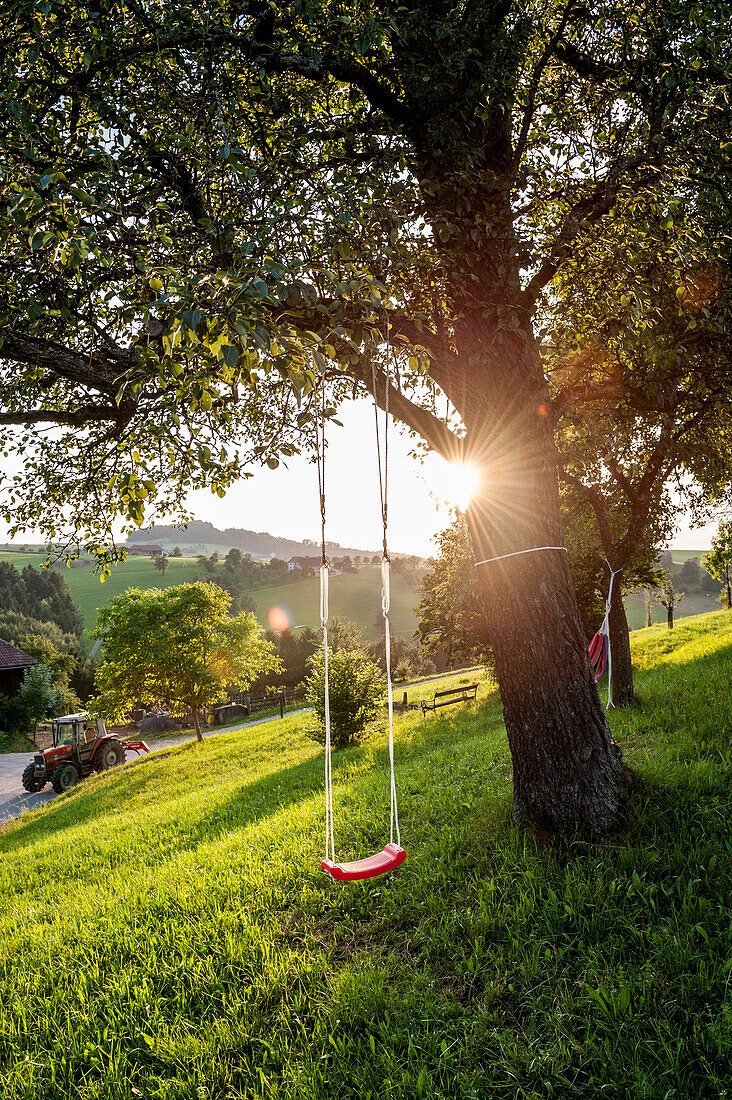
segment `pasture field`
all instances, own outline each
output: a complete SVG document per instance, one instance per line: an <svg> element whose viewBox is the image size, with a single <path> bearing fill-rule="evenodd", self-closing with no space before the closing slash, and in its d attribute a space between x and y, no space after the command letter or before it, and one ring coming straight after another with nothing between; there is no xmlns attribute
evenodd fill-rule
<svg viewBox="0 0 732 1100"><path fill-rule="evenodd" d="M381 572L379 566L367 566L354 573L342 573L329 579L329 607L331 616L337 616L353 622L363 628L365 639L372 640L380 636L381 606ZM292 584L252 590L251 594L257 605L257 619L267 626L269 613L273 607L284 610L291 625L307 625L319 630L319 578L310 578ZM410 640L417 626L417 619L413 609L419 602L419 594L405 583L401 575L392 573L391 582L391 606L390 617L394 633Z"/></svg>
<svg viewBox="0 0 732 1100"><path fill-rule="evenodd" d="M80 604L86 631L93 629L98 609L107 605L112 598L130 587L146 589L194 581L200 577L194 558L171 558L165 575L156 569L151 558L134 556L112 567L112 574L102 583L90 566L66 569L63 573L74 598ZM363 628L365 636L369 641L380 636L376 618L381 615L381 576L379 566L367 566L357 573L332 576L330 583L330 615L347 618ZM309 578L290 584L252 590L251 594L256 603L256 617L263 626L269 626L269 613L274 608L283 609L291 626L306 625L319 629L319 579ZM393 574L391 588L391 621L396 634L410 639L418 624L413 609L419 601L417 593L397 574ZM27 564L39 567L43 559L40 555L0 551L0 560L10 561L20 570Z"/></svg>
<svg viewBox="0 0 732 1100"><path fill-rule="evenodd" d="M731 1053L729 898L732 887L730 730L732 726L732 614L684 619L673 633L657 626L633 634L640 706L610 714L611 728L633 772L632 795L615 834L597 842L578 836L560 840L510 824L510 765L498 701L484 686L477 706L455 707L437 717L408 712L396 720L396 757L402 839L408 859L396 875L339 886L319 870L323 844L323 754L303 733L307 715L213 736L93 779L0 833L0 1072L3 1100L378 1100L508 1100L730 1097ZM358 747L336 753L333 766L337 846L342 859L374 851L388 839L388 754L383 728Z"/></svg>
<svg viewBox="0 0 732 1100"><path fill-rule="evenodd" d="M686 594L674 613L674 621L685 617L719 611L720 606L715 595L708 595L700 593ZM636 630L645 626L645 606L641 595L627 595L625 599L626 614L630 630ZM653 624L667 624L667 610L654 602L652 610ZM679 585L680 590L684 589Z"/></svg>

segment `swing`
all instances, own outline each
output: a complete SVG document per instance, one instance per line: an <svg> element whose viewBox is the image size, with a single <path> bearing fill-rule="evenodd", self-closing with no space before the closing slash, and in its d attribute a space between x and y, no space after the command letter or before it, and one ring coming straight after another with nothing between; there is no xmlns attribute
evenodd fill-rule
<svg viewBox="0 0 732 1100"><path fill-rule="evenodd" d="M325 454L324 419L321 406L320 433L316 421L316 449L321 515L320 617L323 634L324 667L326 835L325 856L320 865L336 881L355 881L374 877L393 871L403 863L407 852L401 847L397 803L394 763L393 712L389 607L390 609L390 564L387 546L387 476L388 444L387 433L389 400L388 355L389 340L387 334L387 374L385 384L385 412L383 477L379 433L375 369L372 363L372 374L380 493L383 525L382 578L382 611L385 627L385 644L390 768L390 838L383 850L365 858L345 863L337 863L335 857L329 691L328 647L327 630L329 569L326 552L325 527ZM321 383L321 400L324 406L324 385Z"/></svg>

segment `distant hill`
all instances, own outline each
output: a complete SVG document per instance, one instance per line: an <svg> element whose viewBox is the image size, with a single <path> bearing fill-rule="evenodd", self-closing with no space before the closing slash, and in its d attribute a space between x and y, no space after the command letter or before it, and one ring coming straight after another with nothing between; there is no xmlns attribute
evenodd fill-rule
<svg viewBox="0 0 732 1100"><path fill-rule="evenodd" d="M285 559L293 556L318 554L319 545L313 540L295 540L260 532L237 528L230 528L223 531L206 521L192 521L185 529L164 525L155 525L146 532L137 531L130 535L127 545L155 543L169 550L179 545L185 554L211 553L210 548L227 551L232 548L238 548L254 557L265 558L274 556ZM378 551L344 547L336 542L328 542L329 550L351 555L371 555Z"/></svg>

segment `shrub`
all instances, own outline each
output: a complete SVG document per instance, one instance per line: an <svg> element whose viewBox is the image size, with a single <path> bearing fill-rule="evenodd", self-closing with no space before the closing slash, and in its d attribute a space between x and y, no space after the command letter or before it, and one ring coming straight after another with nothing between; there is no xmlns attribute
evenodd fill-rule
<svg viewBox="0 0 732 1100"><path fill-rule="evenodd" d="M360 651L341 649L329 654L329 687L332 747L339 748L360 743L367 725L377 717L384 700L385 683L379 668ZM310 660L311 673L307 680L307 700L314 707L317 724L308 731L310 736L320 744L325 744L325 709L324 654L322 646Z"/></svg>

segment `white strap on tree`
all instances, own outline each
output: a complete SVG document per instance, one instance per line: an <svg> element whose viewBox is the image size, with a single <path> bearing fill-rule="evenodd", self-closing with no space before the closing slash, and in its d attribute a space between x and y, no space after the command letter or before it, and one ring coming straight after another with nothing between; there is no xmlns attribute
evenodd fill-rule
<svg viewBox="0 0 732 1100"><path fill-rule="evenodd" d="M381 562L382 582L382 610L385 626L385 656L387 687L389 745L390 769L390 843L393 843L395 829L396 831L397 843L401 848L395 776L393 722L393 696L391 672L391 653L389 612L390 608L390 560L384 555Z"/></svg>
<svg viewBox="0 0 732 1100"><path fill-rule="evenodd" d="M483 560L475 563L476 567L481 565L488 564L492 562L530 553L544 551L562 551L567 552L567 548L562 546L543 546L541 547L535 547L513 552Z"/></svg>

